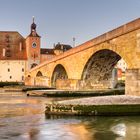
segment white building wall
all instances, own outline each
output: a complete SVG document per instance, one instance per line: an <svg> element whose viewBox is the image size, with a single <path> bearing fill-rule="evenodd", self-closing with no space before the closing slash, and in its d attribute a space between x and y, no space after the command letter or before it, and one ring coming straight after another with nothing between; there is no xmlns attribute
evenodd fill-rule
<svg viewBox="0 0 140 140"><path fill-rule="evenodd" d="M24 82L24 80L26 69L26 61L24 60L0 60L0 81L5 82L3 81L14 82Z"/></svg>
<svg viewBox="0 0 140 140"><path fill-rule="evenodd" d="M117 64L116 67L119 68L124 72L126 71L127 67L127 65L123 59L120 59Z"/></svg>

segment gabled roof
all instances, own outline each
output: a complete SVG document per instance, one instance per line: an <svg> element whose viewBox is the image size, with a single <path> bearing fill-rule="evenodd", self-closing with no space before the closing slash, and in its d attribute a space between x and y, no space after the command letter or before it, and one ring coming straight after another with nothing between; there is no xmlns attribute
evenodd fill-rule
<svg viewBox="0 0 140 140"><path fill-rule="evenodd" d="M19 36L21 36L19 37L26 39L17 31L0 31L1 36L3 34L7 34L5 33L10 34L15 34Z"/></svg>
<svg viewBox="0 0 140 140"><path fill-rule="evenodd" d="M36 33L34 36L32 32L27 36L30 37L42 37L40 36Z"/></svg>

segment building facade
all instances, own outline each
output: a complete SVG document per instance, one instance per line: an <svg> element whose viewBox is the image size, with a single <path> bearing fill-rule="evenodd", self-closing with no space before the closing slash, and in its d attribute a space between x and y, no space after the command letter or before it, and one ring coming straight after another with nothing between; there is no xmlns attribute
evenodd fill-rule
<svg viewBox="0 0 140 140"><path fill-rule="evenodd" d="M125 72L127 68L127 66L126 62L122 59L120 60L119 60L116 67L119 69L121 69L122 72Z"/></svg>
<svg viewBox="0 0 140 140"><path fill-rule="evenodd" d="M25 39L17 32L13 32L4 31L0 32L0 69L1 67L0 74L0 80L1 82L10 81L17 81L22 82L24 81L24 77L26 69L27 57L26 50Z"/></svg>
<svg viewBox="0 0 140 140"><path fill-rule="evenodd" d="M49 60L55 56L56 55L58 55L67 50L71 48L69 45L60 44L56 45L57 46L52 49L45 49L40 47L41 38L38 34L36 30L37 25L34 22L34 17L30 29L30 34L25 38L19 33L15 31L0 31L0 69L1 67L0 74L0 81L3 82L24 82L25 77L25 73L29 71L32 67L33 68L43 62ZM58 47L58 46L64 46L59 48ZM58 50L57 52L56 54L56 50Z"/></svg>
<svg viewBox="0 0 140 140"><path fill-rule="evenodd" d="M117 70L117 74L118 80L126 81L125 80L125 74L127 67L127 66L126 62L122 59L120 59L117 64L116 66Z"/></svg>

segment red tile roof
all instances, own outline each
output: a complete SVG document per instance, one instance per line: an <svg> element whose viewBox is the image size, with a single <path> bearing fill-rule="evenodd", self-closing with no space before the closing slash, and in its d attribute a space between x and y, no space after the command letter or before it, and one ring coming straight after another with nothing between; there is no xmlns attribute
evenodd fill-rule
<svg viewBox="0 0 140 140"><path fill-rule="evenodd" d="M41 48L41 54L45 54L56 55L54 53L54 49L49 49Z"/></svg>

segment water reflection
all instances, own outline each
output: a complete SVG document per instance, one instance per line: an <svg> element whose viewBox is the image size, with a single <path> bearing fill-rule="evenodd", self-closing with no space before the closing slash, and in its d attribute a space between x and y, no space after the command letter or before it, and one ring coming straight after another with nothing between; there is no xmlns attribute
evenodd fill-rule
<svg viewBox="0 0 140 140"><path fill-rule="evenodd" d="M140 121L139 117L98 117L90 118L92 117L86 118L80 118L74 117L76 121L76 123L71 123L71 118L67 119L63 118L62 120L64 121L69 120L68 124L65 124L65 130L69 130L67 131L70 132L74 135L74 140L75 140L77 136L79 140L85 140L83 139L90 140L139 140L140 138ZM55 118L54 120L56 120L56 116ZM60 119L59 117L58 122ZM51 119L53 120L53 118Z"/></svg>
<svg viewBox="0 0 140 140"><path fill-rule="evenodd" d="M140 120L139 116L135 117L80 117L72 116L74 117L54 116L44 116L45 103L57 100L53 98L36 98L28 97L28 98L24 95L20 96L2 96L0 99L0 140L140 140ZM57 98L58 100L64 100L61 98Z"/></svg>
<svg viewBox="0 0 140 140"><path fill-rule="evenodd" d="M118 124L112 127L111 130L116 134L120 136L125 137L126 135L126 125L123 123L119 123L121 124Z"/></svg>

